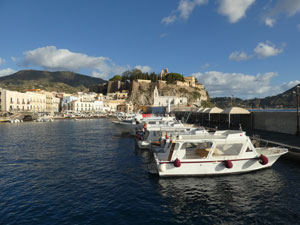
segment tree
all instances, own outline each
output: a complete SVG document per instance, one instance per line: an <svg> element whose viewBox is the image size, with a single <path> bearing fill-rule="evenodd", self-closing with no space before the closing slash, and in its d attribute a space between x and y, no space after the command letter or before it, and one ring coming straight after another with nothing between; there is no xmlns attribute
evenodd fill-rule
<svg viewBox="0 0 300 225"><path fill-rule="evenodd" d="M158 75L153 72L149 75L149 80L150 78L151 82L156 83L158 79Z"/></svg>
<svg viewBox="0 0 300 225"><path fill-rule="evenodd" d="M202 95L198 92L196 91L195 90L192 94L193 99L196 100L200 98L201 96Z"/></svg>
<svg viewBox="0 0 300 225"><path fill-rule="evenodd" d="M110 80L109 78L109 81L113 81L117 80L121 81L122 80L122 76L118 75L113 76Z"/></svg>
<svg viewBox="0 0 300 225"><path fill-rule="evenodd" d="M168 83L173 84L177 82L175 81L184 81L184 76L178 73L168 73L167 75L166 73L165 79L167 82Z"/></svg>

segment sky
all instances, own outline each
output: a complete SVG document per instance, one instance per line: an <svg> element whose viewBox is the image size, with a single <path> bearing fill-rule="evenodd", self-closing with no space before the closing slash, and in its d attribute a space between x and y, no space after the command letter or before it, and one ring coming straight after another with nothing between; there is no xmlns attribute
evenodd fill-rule
<svg viewBox="0 0 300 225"><path fill-rule="evenodd" d="M195 76L199 82L204 84L211 97L232 96L246 99L276 95L291 88L300 83L300 0L111 0L0 0L0 76L5 76L24 69L34 69L54 71L67 70L105 79L137 67L144 72L159 72L163 69L189 76Z"/></svg>

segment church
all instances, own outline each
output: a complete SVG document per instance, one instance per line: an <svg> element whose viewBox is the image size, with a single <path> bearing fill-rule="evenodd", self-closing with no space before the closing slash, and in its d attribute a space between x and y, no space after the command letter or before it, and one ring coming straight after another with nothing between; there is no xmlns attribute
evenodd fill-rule
<svg viewBox="0 0 300 225"><path fill-rule="evenodd" d="M167 107L169 102L171 106L174 105L178 105L187 104L187 99L186 97L168 96L159 96L158 90L156 85L155 87L154 92L154 97L153 106L160 106Z"/></svg>

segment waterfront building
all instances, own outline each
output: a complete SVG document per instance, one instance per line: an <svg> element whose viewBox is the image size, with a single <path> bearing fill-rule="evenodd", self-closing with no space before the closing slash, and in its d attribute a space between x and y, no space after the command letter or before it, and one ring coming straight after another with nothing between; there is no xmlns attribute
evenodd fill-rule
<svg viewBox="0 0 300 225"><path fill-rule="evenodd" d="M73 101L68 105L70 105L69 110L77 112L92 112L94 108L94 102L90 101L86 102L88 101L73 100L75 101Z"/></svg>
<svg viewBox="0 0 300 225"><path fill-rule="evenodd" d="M109 111L113 112L117 111L117 106L121 104L124 104L125 102L125 100L106 100L104 103L104 108L105 106L108 110Z"/></svg>
<svg viewBox="0 0 300 225"><path fill-rule="evenodd" d="M44 92L43 94L41 90L31 90L27 91L24 93L15 91L11 91L3 89L0 89L0 92L1 106L0 110L6 112L50 112L52 108L52 110L58 110L58 105L59 99L55 97L54 97L52 93L49 93L48 94L48 110L47 107L46 95ZM50 94L53 96L50 98ZM50 103L51 100L51 105Z"/></svg>
<svg viewBox="0 0 300 225"><path fill-rule="evenodd" d="M117 105L117 111L120 112L124 112L129 113L127 112L132 112L134 111L134 107L132 103L130 102L131 103L126 103Z"/></svg>
<svg viewBox="0 0 300 225"><path fill-rule="evenodd" d="M15 91L11 91L3 89L0 89L1 109L1 111L5 112L22 111L30 111L32 107L31 103L29 101L28 95L25 93L23 93Z"/></svg>
<svg viewBox="0 0 300 225"><path fill-rule="evenodd" d="M105 111L104 108L104 102L100 100L96 100L95 102L94 100L94 111L97 112L104 112Z"/></svg>
<svg viewBox="0 0 300 225"><path fill-rule="evenodd" d="M33 92L29 91L25 93L28 97L29 103L31 106L31 110L29 111L38 112L46 112L46 96L47 95L35 92Z"/></svg>
<svg viewBox="0 0 300 225"><path fill-rule="evenodd" d="M188 102L186 97L168 96L160 96L158 92L157 85L154 90L154 97L153 106L162 106L167 107L169 103L172 107L172 105L178 105L187 104L187 102Z"/></svg>
<svg viewBox="0 0 300 225"><path fill-rule="evenodd" d="M64 95L61 102L61 107L62 111L71 110L71 102L79 100L79 97L68 94L64 94Z"/></svg>

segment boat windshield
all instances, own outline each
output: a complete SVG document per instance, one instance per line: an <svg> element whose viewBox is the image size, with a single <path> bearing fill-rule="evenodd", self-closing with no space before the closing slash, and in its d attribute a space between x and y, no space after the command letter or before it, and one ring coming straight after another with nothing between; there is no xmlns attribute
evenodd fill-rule
<svg viewBox="0 0 300 225"><path fill-rule="evenodd" d="M145 141L148 137L150 132L147 130L146 130L144 134L144 139Z"/></svg>
<svg viewBox="0 0 300 225"><path fill-rule="evenodd" d="M188 143L184 143L181 149L184 150L185 150L185 158L188 159L192 159L207 158L209 152L213 144L212 142L203 142L199 143L191 142L186 142Z"/></svg>
<svg viewBox="0 0 300 225"><path fill-rule="evenodd" d="M243 145L243 143L227 143L225 144L217 144L212 156L214 157L225 156L237 156L241 152Z"/></svg>

